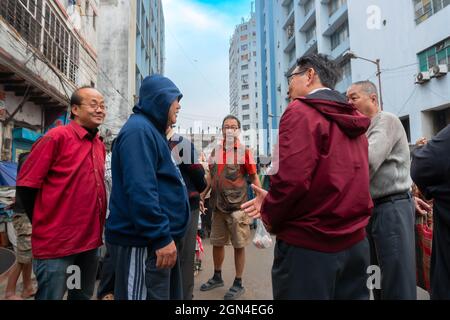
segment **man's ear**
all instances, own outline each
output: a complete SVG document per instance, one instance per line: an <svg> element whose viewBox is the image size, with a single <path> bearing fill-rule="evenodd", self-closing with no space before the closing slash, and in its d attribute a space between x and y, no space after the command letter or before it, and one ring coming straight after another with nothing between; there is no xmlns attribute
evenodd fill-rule
<svg viewBox="0 0 450 320"><path fill-rule="evenodd" d="M314 83L314 79L317 74L316 73L314 69L310 68L310 70L309 68L307 72L308 78L308 86L312 85Z"/></svg>
<svg viewBox="0 0 450 320"><path fill-rule="evenodd" d="M378 98L377 94L374 94L374 93L370 95L371 100L376 104L378 104L377 102Z"/></svg>
<svg viewBox="0 0 450 320"><path fill-rule="evenodd" d="M72 105L71 108L71 113L73 116L73 117L78 115L78 110L79 106L77 105Z"/></svg>

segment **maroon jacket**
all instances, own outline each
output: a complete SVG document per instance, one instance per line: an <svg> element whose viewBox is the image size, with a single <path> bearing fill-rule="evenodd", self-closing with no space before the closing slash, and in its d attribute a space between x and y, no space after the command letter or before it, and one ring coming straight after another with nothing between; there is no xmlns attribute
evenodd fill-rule
<svg viewBox="0 0 450 320"><path fill-rule="evenodd" d="M271 177L271 187L262 207L262 220L271 227L277 238L291 245L311 250L329 253L343 251L363 240L366 235L365 231L373 206L369 190L368 143L365 133L370 125L370 120L348 104L342 95L335 91L324 90L303 98L297 99L290 104L281 118L279 137L279 157L277 173Z"/></svg>

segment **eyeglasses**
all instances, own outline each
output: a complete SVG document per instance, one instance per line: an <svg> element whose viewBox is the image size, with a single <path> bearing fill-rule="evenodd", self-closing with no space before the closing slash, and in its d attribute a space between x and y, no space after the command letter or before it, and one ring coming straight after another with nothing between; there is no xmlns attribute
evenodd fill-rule
<svg viewBox="0 0 450 320"><path fill-rule="evenodd" d="M85 104L81 103L80 106L83 105L90 107L92 109L96 110L101 109L99 110L106 111L107 109L107 107L103 104L92 103L90 104Z"/></svg>
<svg viewBox="0 0 450 320"><path fill-rule="evenodd" d="M231 130L236 131L240 128L239 127L233 126L224 126L223 129L226 130Z"/></svg>
<svg viewBox="0 0 450 320"><path fill-rule="evenodd" d="M297 75L301 75L308 71L310 69L308 68L304 69L303 69L297 72L293 73L288 76L287 77L288 83L290 84L292 80L293 77Z"/></svg>

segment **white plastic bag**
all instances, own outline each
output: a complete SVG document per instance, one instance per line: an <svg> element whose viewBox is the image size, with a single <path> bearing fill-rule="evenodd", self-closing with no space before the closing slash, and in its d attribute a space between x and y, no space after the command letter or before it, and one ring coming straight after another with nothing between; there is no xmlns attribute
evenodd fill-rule
<svg viewBox="0 0 450 320"><path fill-rule="evenodd" d="M271 236L267 231L262 222L259 218L256 223L257 223L257 226L255 235L253 240L253 244L258 248L261 249L266 249L271 247L273 242Z"/></svg>

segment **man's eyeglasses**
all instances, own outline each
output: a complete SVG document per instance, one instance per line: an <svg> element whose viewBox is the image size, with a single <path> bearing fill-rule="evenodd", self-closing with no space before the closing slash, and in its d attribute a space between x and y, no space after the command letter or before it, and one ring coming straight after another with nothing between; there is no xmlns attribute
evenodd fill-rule
<svg viewBox="0 0 450 320"><path fill-rule="evenodd" d="M85 104L81 103L80 106L83 105L87 106L94 110L95 110L99 109L103 111L107 110L107 108L104 104L100 104L100 105L95 103L87 104Z"/></svg>
<svg viewBox="0 0 450 320"><path fill-rule="evenodd" d="M301 75L308 71L309 68L305 68L307 69L303 69L297 72L293 73L288 76L287 77L288 83L290 83L293 77L297 75Z"/></svg>
<svg viewBox="0 0 450 320"><path fill-rule="evenodd" d="M236 131L240 128L239 127L233 126L228 127L230 126L225 126L224 125L223 130L231 130Z"/></svg>

